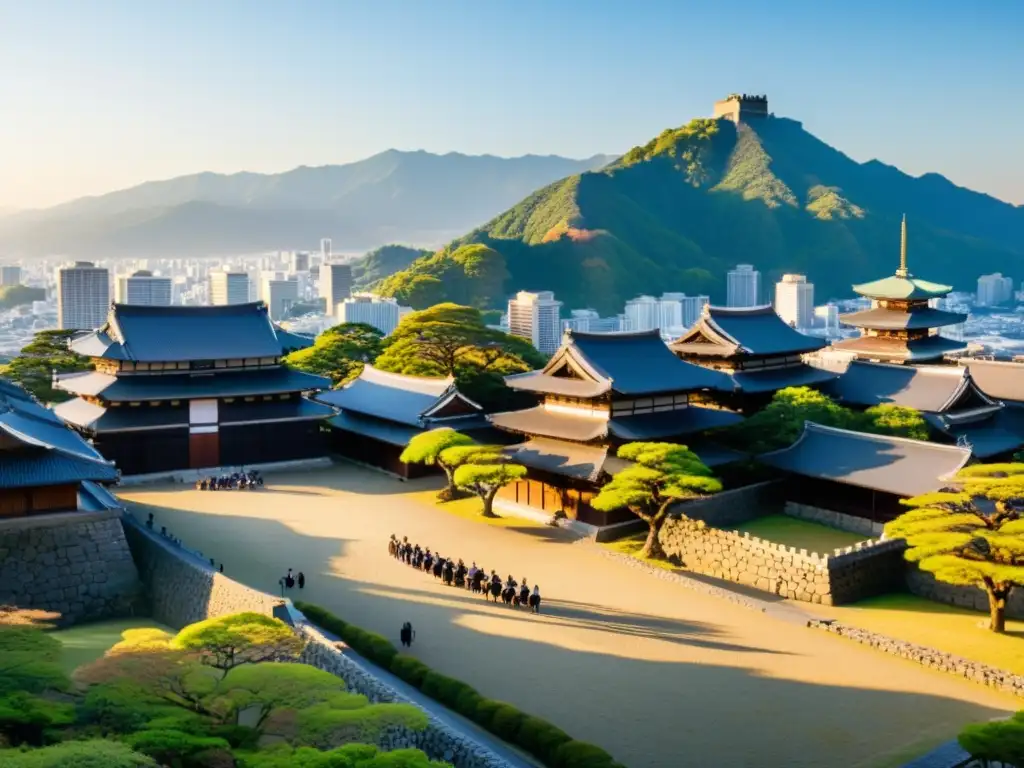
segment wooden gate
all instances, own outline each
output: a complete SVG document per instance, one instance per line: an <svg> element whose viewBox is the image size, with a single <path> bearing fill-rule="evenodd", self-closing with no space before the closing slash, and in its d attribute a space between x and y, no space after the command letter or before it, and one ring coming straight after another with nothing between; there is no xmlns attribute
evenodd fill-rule
<svg viewBox="0 0 1024 768"><path fill-rule="evenodd" d="M220 466L220 457L219 434L215 431L210 432L191 433L189 437L189 467L195 469L215 467Z"/></svg>

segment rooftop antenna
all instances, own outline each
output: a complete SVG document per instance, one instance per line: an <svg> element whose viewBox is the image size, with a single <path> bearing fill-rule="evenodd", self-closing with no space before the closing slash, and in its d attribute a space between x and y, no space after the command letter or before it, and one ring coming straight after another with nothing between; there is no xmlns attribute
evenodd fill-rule
<svg viewBox="0 0 1024 768"><path fill-rule="evenodd" d="M903 213L901 229L901 242L900 265L896 273L898 277L906 278L909 274L907 264L907 234L906 215Z"/></svg>

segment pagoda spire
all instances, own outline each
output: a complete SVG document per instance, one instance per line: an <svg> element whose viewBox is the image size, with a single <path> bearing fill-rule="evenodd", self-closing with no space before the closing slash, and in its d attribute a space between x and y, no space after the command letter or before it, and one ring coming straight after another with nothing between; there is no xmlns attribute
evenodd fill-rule
<svg viewBox="0 0 1024 768"><path fill-rule="evenodd" d="M907 263L907 233L906 216L904 212L902 219L901 230L901 241L900 264L895 276L905 278L909 275Z"/></svg>

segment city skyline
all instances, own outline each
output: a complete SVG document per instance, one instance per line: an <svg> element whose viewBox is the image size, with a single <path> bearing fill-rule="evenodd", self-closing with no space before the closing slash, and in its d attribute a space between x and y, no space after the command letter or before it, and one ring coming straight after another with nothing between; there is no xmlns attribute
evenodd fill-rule
<svg viewBox="0 0 1024 768"><path fill-rule="evenodd" d="M966 115L986 115L998 101L1003 125L1016 125L1024 115L1024 105L1011 98L1014 71L1024 69L1024 53L1012 37L1024 19L1024 9L1015 3L989 3L982 18L970 8L945 1L923 7L907 3L839 9L798 2L781 12L765 3L745 2L740 9L647 2L624 13L611 3L594 3L583 14L575 1L551 7L533 3L455 4L439 9L392 2L375 4L308 2L293 6L240 2L132 5L114 0L98 8L57 1L40 6L8 4L0 37L0 61L19 76L0 80L0 97L21 119L0 126L0 161L14 183L0 193L0 207L32 208L195 172L278 172L299 166L351 162L390 148L497 155L556 154L573 157L622 152L663 130L709 112L708 104L735 89L770 93L774 112L802 120L807 128L860 161L876 158L916 175L931 172L1013 203L1024 202L1019 170L1023 158L1008 131L974 147L970 153L951 153ZM527 106L507 94L526 92L554 70L574 79L577 97ZM682 89L677 73L712 55L717 66L696 86ZM716 56L722 42L715 30L732 29L738 12L744 20L744 35L727 57ZM747 45L755 35L788 55L765 63L762 45ZM424 40L459 39L458 56L437 45L425 56ZM678 31L683 28L707 30L678 47ZM930 31L908 43L905 30L924 26ZM616 109L607 106L607 93L616 93ZM56 117L75 113L74 123Z"/></svg>

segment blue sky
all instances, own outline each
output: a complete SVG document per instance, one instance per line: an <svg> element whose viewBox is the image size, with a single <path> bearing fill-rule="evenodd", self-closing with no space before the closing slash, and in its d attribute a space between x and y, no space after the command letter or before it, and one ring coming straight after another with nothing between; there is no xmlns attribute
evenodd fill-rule
<svg viewBox="0 0 1024 768"><path fill-rule="evenodd" d="M1024 3L1013 0L950 2L946 0L764 1L442 0L290 0L29 0L0 1L0 206L31 207L198 171L272 171L357 160L391 147L504 155L559 154L577 157L625 151L666 128L709 113L714 100L734 91L768 93L772 111L801 120L816 135L859 160L877 158L916 174L938 170L958 183L1024 204L1024 87Z"/></svg>

